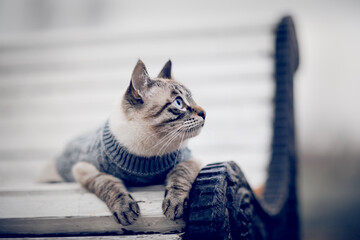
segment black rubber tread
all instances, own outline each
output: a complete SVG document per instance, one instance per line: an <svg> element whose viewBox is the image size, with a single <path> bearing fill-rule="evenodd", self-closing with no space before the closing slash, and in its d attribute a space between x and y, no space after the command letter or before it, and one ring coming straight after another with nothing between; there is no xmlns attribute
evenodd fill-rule
<svg viewBox="0 0 360 240"><path fill-rule="evenodd" d="M230 220L232 232L232 236L234 240L248 240L253 239L252 220L253 215L252 194L248 189L244 187L239 187L236 192L232 193L233 198L234 197L233 201L228 203L228 210L230 213Z"/></svg>
<svg viewBox="0 0 360 240"><path fill-rule="evenodd" d="M235 240L241 239L243 240L252 239L253 234L252 227L253 206L252 205L253 195L250 187L244 175L238 165L231 161L226 163L228 168L226 173L227 177L228 186L227 187L227 205L230 216L230 223L232 231L232 238Z"/></svg>
<svg viewBox="0 0 360 240"><path fill-rule="evenodd" d="M194 184L189 198L187 226L185 239L250 239L252 235L251 224L253 209L251 204L252 194L248 184L243 174L238 166L233 162L226 162L207 165L201 170Z"/></svg>
<svg viewBox="0 0 360 240"><path fill-rule="evenodd" d="M184 237L186 240L198 239L231 240L231 230L229 218L229 213L227 209L227 198L226 194L227 184L226 172L227 168L222 164L210 164L201 170L192 187L189 197L187 220L187 224Z"/></svg>

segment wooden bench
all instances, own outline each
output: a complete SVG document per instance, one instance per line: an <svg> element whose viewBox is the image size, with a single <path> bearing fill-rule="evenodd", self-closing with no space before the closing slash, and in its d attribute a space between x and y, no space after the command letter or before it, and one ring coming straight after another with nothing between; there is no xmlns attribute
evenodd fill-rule
<svg viewBox="0 0 360 240"><path fill-rule="evenodd" d="M10 236L15 237L37 236L42 237L100 235L105 239L118 239L114 235L121 234L132 240L144 237L159 239L180 239L179 234L184 231L185 224L183 220L173 222L166 219L161 212L161 203L163 195L163 186L155 186L129 189L140 203L142 216L136 224L124 227L116 223L104 203L75 184L36 184L36 177L45 163L55 156L69 140L83 132L96 127L106 120L113 102L127 85L134 65L138 56L147 64L150 75L155 76L169 56L173 62L174 77L191 89L197 102L205 108L208 116L205 128L201 134L190 142L192 153L206 164L228 160L232 160L240 166L252 188L262 186L268 181L263 200L275 203L262 206L272 208L275 216L291 194L291 211L297 216L296 207L295 164L296 156L294 141L292 93L292 75L297 67L296 59L287 55L282 59L283 54L295 50L292 18L284 18L278 25L236 26L225 28L190 29L178 31L155 32L118 30L114 31L86 31L69 34L48 32L11 37L0 40L0 114L0 207L0 237ZM291 214L293 236L297 236L297 223ZM283 31L287 37L290 30L292 39L279 39ZM281 205L276 202L276 196L282 196ZM286 164L280 173L277 164ZM270 176L266 173L271 159ZM272 34L275 26L278 33ZM265 211L260 214L265 215L269 212ZM274 161L280 157L282 161Z"/></svg>

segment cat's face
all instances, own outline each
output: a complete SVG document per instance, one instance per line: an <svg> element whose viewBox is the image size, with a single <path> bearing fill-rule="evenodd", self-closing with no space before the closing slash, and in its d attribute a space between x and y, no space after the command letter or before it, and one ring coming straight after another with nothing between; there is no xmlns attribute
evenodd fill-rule
<svg viewBox="0 0 360 240"><path fill-rule="evenodd" d="M145 132L141 140L147 143L160 146L159 154L166 153L169 149L173 150L179 148L184 141L199 134L204 125L206 113L201 107L197 105L193 99L190 91L184 86L171 78L171 61L167 62L157 78L153 79L149 77L144 64L139 60L134 70L130 84L123 98L122 107L125 115L128 121L132 122L132 125Z"/></svg>

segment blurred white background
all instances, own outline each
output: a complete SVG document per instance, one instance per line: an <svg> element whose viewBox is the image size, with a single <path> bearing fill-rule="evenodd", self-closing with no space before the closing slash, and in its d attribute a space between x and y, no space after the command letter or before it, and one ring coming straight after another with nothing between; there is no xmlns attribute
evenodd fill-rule
<svg viewBox="0 0 360 240"><path fill-rule="evenodd" d="M295 79L295 94L298 146L300 158L300 179L304 234L305 239L354 239L359 236L359 210L360 196L358 183L360 179L360 69L360 0L328 1L264 1L192 1L188 0L178 1L157 0L153 1L106 1L84 0L78 1L0 0L0 41L16 35L42 33L75 32L79 29L124 29L130 31L134 28L141 29L185 29L192 26L230 26L241 25L274 24L283 16L289 14L294 17L299 43L301 64ZM139 56L134 56L135 61Z"/></svg>

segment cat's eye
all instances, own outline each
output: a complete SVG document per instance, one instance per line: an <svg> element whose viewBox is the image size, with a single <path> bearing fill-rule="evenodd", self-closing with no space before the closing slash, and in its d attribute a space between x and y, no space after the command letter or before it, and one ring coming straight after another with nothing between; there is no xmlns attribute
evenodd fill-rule
<svg viewBox="0 0 360 240"><path fill-rule="evenodd" d="M182 109L183 107L183 99L182 101L181 97L177 97L174 101L175 106L179 109Z"/></svg>

